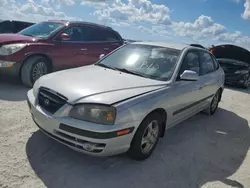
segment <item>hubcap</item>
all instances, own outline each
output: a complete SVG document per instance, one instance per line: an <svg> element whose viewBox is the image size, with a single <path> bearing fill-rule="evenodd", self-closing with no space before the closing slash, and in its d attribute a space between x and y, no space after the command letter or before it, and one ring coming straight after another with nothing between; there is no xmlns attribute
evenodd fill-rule
<svg viewBox="0 0 250 188"><path fill-rule="evenodd" d="M212 111L215 111L218 105L219 98L219 94L217 93L216 93L213 99L211 106Z"/></svg>
<svg viewBox="0 0 250 188"><path fill-rule="evenodd" d="M153 121L149 124L148 125L145 131L144 132L141 143L141 149L143 153L147 153L150 152L152 148L153 148L156 143L159 131L159 126L157 121L155 120Z"/></svg>
<svg viewBox="0 0 250 188"><path fill-rule="evenodd" d="M41 77L42 76L46 74L47 73L47 69L45 64L42 62L38 62L40 63L37 63L33 69L32 75L33 81L35 81Z"/></svg>

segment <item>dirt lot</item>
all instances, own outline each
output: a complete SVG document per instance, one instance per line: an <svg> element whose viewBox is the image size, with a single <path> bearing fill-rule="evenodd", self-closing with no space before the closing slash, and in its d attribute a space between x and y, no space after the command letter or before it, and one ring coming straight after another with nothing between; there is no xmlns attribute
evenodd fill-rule
<svg viewBox="0 0 250 188"><path fill-rule="evenodd" d="M146 161L142 162L136 162L131 160L124 155L107 158L97 158L84 155L71 150L64 146L57 143L41 133L32 121L25 101L27 89L16 83L8 83L0 80L0 187L36 188L39 187L60 188L67 187L73 188L77 187L92 188L101 188L105 187L114 188L160 188L164 187L169 188L208 188L222 188L227 187L246 188L250 188L250 131L249 127L250 117L250 91L231 89L226 89L218 112L212 117L200 114L175 127L167 132L165 138L161 140L152 157Z"/></svg>

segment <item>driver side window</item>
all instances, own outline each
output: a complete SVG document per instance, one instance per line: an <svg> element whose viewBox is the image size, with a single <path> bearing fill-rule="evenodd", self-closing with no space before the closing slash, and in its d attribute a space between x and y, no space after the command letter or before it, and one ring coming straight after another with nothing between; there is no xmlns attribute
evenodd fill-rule
<svg viewBox="0 0 250 188"><path fill-rule="evenodd" d="M70 27L65 30L64 33L68 34L70 36L70 40L68 41L82 41L83 31L82 33L82 28L77 26L72 26L74 27Z"/></svg>
<svg viewBox="0 0 250 188"><path fill-rule="evenodd" d="M199 58L198 53L194 51L189 51L186 55L182 63L179 73L178 78L179 78L182 73L186 70L189 70L194 71L199 75L200 75L200 71Z"/></svg>

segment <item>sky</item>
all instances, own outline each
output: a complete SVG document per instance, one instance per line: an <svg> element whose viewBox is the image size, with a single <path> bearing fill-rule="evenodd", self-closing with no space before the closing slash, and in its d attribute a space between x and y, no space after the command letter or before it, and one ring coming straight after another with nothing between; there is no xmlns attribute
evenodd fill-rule
<svg viewBox="0 0 250 188"><path fill-rule="evenodd" d="M233 44L244 47L250 50L250 0L0 0L0 19L8 19L30 21L37 22L50 19L80 20L107 25L118 31L124 38L136 40L169 42L174 43L198 43L207 46L221 44Z"/></svg>

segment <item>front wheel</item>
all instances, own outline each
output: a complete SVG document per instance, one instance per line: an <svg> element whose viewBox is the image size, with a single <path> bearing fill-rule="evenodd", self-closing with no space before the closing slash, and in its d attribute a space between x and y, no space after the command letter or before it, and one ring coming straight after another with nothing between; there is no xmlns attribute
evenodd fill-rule
<svg viewBox="0 0 250 188"><path fill-rule="evenodd" d="M158 142L160 134L161 129L161 125L160 116L156 113L150 115L143 120L136 133L131 144L130 150L128 152L129 156L134 159L137 160L144 160L148 158L153 152Z"/></svg>
<svg viewBox="0 0 250 188"><path fill-rule="evenodd" d="M39 56L34 56L29 58L24 62L24 63L21 70L21 80L24 85L28 87L32 87L36 80L40 78L42 76L48 73L49 73L49 66L48 68L49 63L47 59L45 57Z"/></svg>

